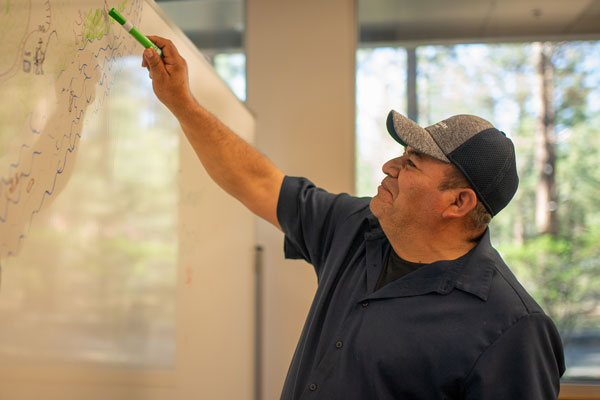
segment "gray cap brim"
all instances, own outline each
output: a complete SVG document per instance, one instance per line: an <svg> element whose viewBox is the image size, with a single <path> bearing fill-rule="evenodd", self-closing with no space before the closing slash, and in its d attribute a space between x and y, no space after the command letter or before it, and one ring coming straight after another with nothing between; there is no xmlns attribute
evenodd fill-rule
<svg viewBox="0 0 600 400"><path fill-rule="evenodd" d="M444 162L451 162L444 154L427 130L421 127L413 121L405 117L392 109L388 115L387 122L387 129L391 136L399 143L404 146L409 146L422 153Z"/></svg>

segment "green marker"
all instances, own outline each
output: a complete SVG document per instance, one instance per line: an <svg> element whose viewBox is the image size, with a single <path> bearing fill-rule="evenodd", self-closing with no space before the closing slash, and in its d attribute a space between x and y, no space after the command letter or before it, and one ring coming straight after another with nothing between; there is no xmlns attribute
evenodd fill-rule
<svg viewBox="0 0 600 400"><path fill-rule="evenodd" d="M152 48L162 57L162 51L151 41L144 35L135 28L131 23L127 22L125 18L113 7L108 14L115 19L118 23L122 25L124 29L128 32L141 44L146 48Z"/></svg>

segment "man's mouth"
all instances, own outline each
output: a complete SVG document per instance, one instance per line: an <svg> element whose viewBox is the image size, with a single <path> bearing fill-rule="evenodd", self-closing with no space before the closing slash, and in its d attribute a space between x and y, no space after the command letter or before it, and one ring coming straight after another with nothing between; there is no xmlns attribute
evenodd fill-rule
<svg viewBox="0 0 600 400"><path fill-rule="evenodd" d="M380 185L383 189L391 193L392 193L390 189L386 186L386 179L388 178L384 178L381 182Z"/></svg>
<svg viewBox="0 0 600 400"><path fill-rule="evenodd" d="M380 183L379 188L380 189L386 192L391 196L393 197L392 191L386 186L385 179Z"/></svg>

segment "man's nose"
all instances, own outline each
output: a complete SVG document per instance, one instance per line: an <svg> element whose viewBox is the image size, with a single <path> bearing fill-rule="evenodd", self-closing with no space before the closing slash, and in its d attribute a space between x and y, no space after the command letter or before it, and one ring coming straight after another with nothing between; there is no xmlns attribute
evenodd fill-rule
<svg viewBox="0 0 600 400"><path fill-rule="evenodd" d="M389 175L387 176L397 177L399 171L405 167L405 161L403 157L398 157L388 161L382 166L382 170L384 174Z"/></svg>

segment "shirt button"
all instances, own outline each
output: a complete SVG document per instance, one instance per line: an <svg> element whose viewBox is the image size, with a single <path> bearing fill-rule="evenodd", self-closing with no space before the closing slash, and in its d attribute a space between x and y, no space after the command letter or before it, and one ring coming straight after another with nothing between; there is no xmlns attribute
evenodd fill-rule
<svg viewBox="0 0 600 400"><path fill-rule="evenodd" d="M366 301L362 303L361 302L361 306L364 308L368 307L369 303L370 302Z"/></svg>
<svg viewBox="0 0 600 400"><path fill-rule="evenodd" d="M341 341L337 341L335 345L335 346L337 349L341 349L343 346L343 342Z"/></svg>
<svg viewBox="0 0 600 400"><path fill-rule="evenodd" d="M311 391L315 391L317 388L317 384L313 383L309 385L309 390Z"/></svg>

